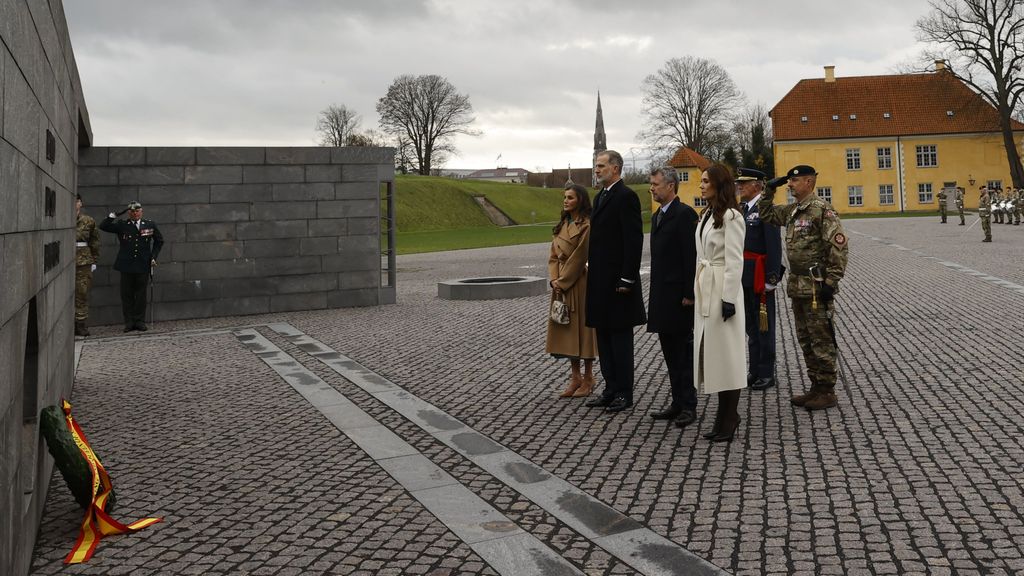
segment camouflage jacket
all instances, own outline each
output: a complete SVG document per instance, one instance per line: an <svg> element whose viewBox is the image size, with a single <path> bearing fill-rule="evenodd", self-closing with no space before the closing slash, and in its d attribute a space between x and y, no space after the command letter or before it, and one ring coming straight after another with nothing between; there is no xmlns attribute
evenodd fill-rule
<svg viewBox="0 0 1024 576"><path fill-rule="evenodd" d="M765 194L757 204L762 221L785 228L785 239L790 270L787 291L790 297L811 297L813 293L813 280L810 274L810 268L815 265L819 266L826 281L838 292L839 282L844 275L848 260L848 240L838 216L828 202L812 193L802 201L785 205L773 204L774 194Z"/></svg>
<svg viewBox="0 0 1024 576"><path fill-rule="evenodd" d="M947 202L947 193L945 189L940 189L936 197L939 204L940 208L945 206Z"/></svg>
<svg viewBox="0 0 1024 576"><path fill-rule="evenodd" d="M954 193L954 199L956 207L961 211L964 207L964 195L961 190L957 189Z"/></svg>
<svg viewBox="0 0 1024 576"><path fill-rule="evenodd" d="M978 212L979 216L989 217L991 210L991 202L989 194L981 194L979 198L979 205Z"/></svg>
<svg viewBox="0 0 1024 576"><path fill-rule="evenodd" d="M95 220L90 216L83 214L78 214L76 221L76 245L75 260L76 266L91 265L97 263L99 258L100 238Z"/></svg>

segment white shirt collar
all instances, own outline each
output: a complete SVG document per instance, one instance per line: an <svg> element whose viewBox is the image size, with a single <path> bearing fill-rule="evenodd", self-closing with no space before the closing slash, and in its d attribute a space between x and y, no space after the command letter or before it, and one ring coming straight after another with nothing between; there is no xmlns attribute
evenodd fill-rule
<svg viewBox="0 0 1024 576"><path fill-rule="evenodd" d="M753 199L746 203L748 211L756 205L761 198L763 194L764 193L758 193Z"/></svg>
<svg viewBox="0 0 1024 576"><path fill-rule="evenodd" d="M610 190L617 182L621 181L621 177L609 185L604 187L604 190Z"/></svg>

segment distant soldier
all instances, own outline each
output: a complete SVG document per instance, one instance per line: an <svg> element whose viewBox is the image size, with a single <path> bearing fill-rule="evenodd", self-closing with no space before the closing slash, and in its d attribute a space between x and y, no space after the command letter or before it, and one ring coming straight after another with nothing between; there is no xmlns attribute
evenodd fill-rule
<svg viewBox="0 0 1024 576"><path fill-rule="evenodd" d="M113 268L121 273L120 290L125 333L134 330L146 331L148 328L144 321L147 305L147 289L152 269L155 265L163 244L163 238L155 222L142 218L143 208L139 202L131 202L125 211L129 214L127 220L118 219L118 214L111 213L99 225L100 229L117 235L119 240L119 251Z"/></svg>
<svg viewBox="0 0 1024 576"><path fill-rule="evenodd" d="M984 185L979 188L979 201L978 214L984 234L984 238L982 242L992 242L990 215L991 215L991 202L988 190Z"/></svg>
<svg viewBox="0 0 1024 576"><path fill-rule="evenodd" d="M1012 189L1011 187L1010 191L1012 195L1013 210L1012 213L1014 225L1020 225L1021 214L1024 208L1024 189Z"/></svg>
<svg viewBox="0 0 1024 576"><path fill-rule="evenodd" d="M965 225L964 204L964 198L965 190L961 187L956 187L955 192L954 201L959 215L960 221L959 225L961 226Z"/></svg>
<svg viewBox="0 0 1024 576"><path fill-rule="evenodd" d="M89 305L88 300L92 282L92 275L95 270L99 256L100 240L96 224L93 218L81 212L83 202L81 196L76 194L76 249L75 260L76 264L75 287L75 323L74 332L75 336L88 337L89 333L86 323L89 313Z"/></svg>
<svg viewBox="0 0 1024 576"><path fill-rule="evenodd" d="M789 170L785 176L772 180L757 205L762 222L785 227L785 243L790 266L787 290L791 300L798 341L801 347L812 386L809 392L791 397L792 404L812 410L824 409L838 404L834 389L836 383L838 354L833 321L833 298L844 275L848 259L848 241L838 216L830 204L815 194L816 172L812 166L800 165ZM775 189L786 180L796 202L785 205L773 205Z"/></svg>
<svg viewBox="0 0 1024 576"><path fill-rule="evenodd" d="M990 201L992 208L991 212L994 216L995 223L1003 223L1003 212L1001 203L1003 199L1002 194L1002 188L1000 187L991 191L990 192Z"/></svg>
<svg viewBox="0 0 1024 576"><path fill-rule="evenodd" d="M940 223L947 223L947 202L948 198L946 188L941 188L937 195L937 200L938 202L941 220Z"/></svg>

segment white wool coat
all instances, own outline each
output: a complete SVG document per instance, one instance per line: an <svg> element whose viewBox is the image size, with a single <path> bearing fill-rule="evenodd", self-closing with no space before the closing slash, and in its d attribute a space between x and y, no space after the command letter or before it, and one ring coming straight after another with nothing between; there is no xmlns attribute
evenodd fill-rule
<svg viewBox="0 0 1024 576"><path fill-rule="evenodd" d="M696 233L697 260L694 291L695 297L694 332L694 382L698 391L707 394L746 387L746 345L744 303L741 281L743 266L745 223L743 216L736 209L728 209L723 218L723 226L715 230L713 217L708 209L706 225L702 214ZM735 315L726 321L722 317L722 300L735 305Z"/></svg>

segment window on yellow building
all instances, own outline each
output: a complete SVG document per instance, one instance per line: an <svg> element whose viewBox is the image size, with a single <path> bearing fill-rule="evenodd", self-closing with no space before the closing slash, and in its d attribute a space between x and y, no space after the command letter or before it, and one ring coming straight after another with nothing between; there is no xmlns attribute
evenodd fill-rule
<svg viewBox="0 0 1024 576"><path fill-rule="evenodd" d="M863 187L858 185L856 186L848 186L848 205L852 207L855 206L863 206Z"/></svg>
<svg viewBox="0 0 1024 576"><path fill-rule="evenodd" d="M703 207L708 205L708 202L704 198L700 196L696 196L695 198L694 196L694 207Z"/></svg>
<svg viewBox="0 0 1024 576"><path fill-rule="evenodd" d="M889 184L879 185L879 205L894 205L893 185Z"/></svg>
<svg viewBox="0 0 1024 576"><path fill-rule="evenodd" d="M919 203L923 204L930 203L934 201L933 195L932 184L930 183L919 183L918 185Z"/></svg>
<svg viewBox="0 0 1024 576"><path fill-rule="evenodd" d="M986 187L991 190L1002 188L1002 180L989 180Z"/></svg>
<svg viewBox="0 0 1024 576"><path fill-rule="evenodd" d="M681 172L681 182L689 182L689 172L683 171L685 172Z"/></svg>
<svg viewBox="0 0 1024 576"><path fill-rule="evenodd" d="M917 167L933 167L937 166L937 145L918 145L916 148L916 157Z"/></svg>
<svg viewBox="0 0 1024 576"><path fill-rule="evenodd" d="M860 148L852 148L850 149L846 149L846 156L847 170L861 170Z"/></svg>
<svg viewBox="0 0 1024 576"><path fill-rule="evenodd" d="M877 165L878 169L892 169L892 154L891 147L879 147L877 150Z"/></svg>
<svg viewBox="0 0 1024 576"><path fill-rule="evenodd" d="M816 191L818 196L826 201L830 203L832 202L832 191L831 187L818 187Z"/></svg>

